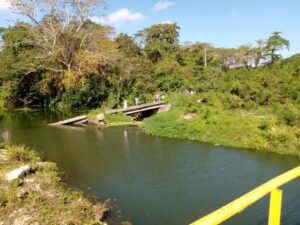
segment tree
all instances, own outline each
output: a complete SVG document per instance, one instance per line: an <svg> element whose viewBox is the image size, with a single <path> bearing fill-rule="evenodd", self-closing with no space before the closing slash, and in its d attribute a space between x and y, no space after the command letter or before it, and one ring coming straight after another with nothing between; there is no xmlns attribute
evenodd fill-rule
<svg viewBox="0 0 300 225"><path fill-rule="evenodd" d="M254 65L256 69L262 62L262 60L266 60L267 53L266 52L266 41L262 39L260 39L256 41L257 46L252 49L252 53L254 58Z"/></svg>
<svg viewBox="0 0 300 225"><path fill-rule="evenodd" d="M253 62L253 51L251 45L240 45L242 46L238 46L237 50L236 48L236 53L235 53L237 64L236 66L238 67L242 66L247 68L251 66Z"/></svg>
<svg viewBox="0 0 300 225"><path fill-rule="evenodd" d="M141 56L142 52L141 48L138 46L133 37L130 36L126 34L120 33L115 39L116 44L119 51L124 53L127 57Z"/></svg>
<svg viewBox="0 0 300 225"><path fill-rule="evenodd" d="M211 44L207 43L195 42L197 43L184 43L181 47L179 51L178 58L179 63L184 66L189 66L197 70L201 69L203 67L207 67L209 63L213 60L213 56L212 51L213 53L213 47Z"/></svg>
<svg viewBox="0 0 300 225"><path fill-rule="evenodd" d="M125 97L129 95L138 95L140 91L147 92L151 86L150 70L151 66L151 62L146 58L144 53L140 47L138 46L133 37L125 34L119 34L115 40L116 46L120 53L120 59L112 73L108 79L114 91L115 95L116 101L119 102Z"/></svg>
<svg viewBox="0 0 300 225"><path fill-rule="evenodd" d="M156 63L165 55L173 53L179 48L178 40L179 36L179 32L177 31L181 28L175 23L166 23L162 24L157 24L153 25L150 27L138 32L136 35L142 42L143 46L144 44L145 51L149 59L154 63Z"/></svg>
<svg viewBox="0 0 300 225"><path fill-rule="evenodd" d="M40 68L47 70L48 79L44 79L44 82L49 81L53 86L53 79L59 80L57 82L62 84L61 88L68 89L77 86L83 85L85 81L104 67L110 66L115 59L115 55L116 49L109 37L113 32L113 28L95 24L88 19L93 13L97 7L105 3L101 0L37 0L33 1L23 0L10 0L11 5L15 11L27 17L32 22L31 31L34 42L40 50L36 57L39 62L37 69ZM50 86L45 83L44 87Z"/></svg>
<svg viewBox="0 0 300 225"><path fill-rule="evenodd" d="M281 51L279 50L289 49L290 45L290 44L289 40L285 39L286 38L281 37L282 32L274 31L276 32L273 32L269 38L268 38L266 46L266 50L268 51L268 56L270 57L271 63L273 63L281 58L282 58L282 56L275 52Z"/></svg>
<svg viewBox="0 0 300 225"><path fill-rule="evenodd" d="M231 68L240 67L239 61L237 57L237 49L233 48L215 48L214 51L214 61L217 62L217 66L219 66L223 69L225 70L229 70Z"/></svg>
<svg viewBox="0 0 300 225"><path fill-rule="evenodd" d="M31 25L24 23L19 23L12 27L2 30L3 45L0 54L0 102L5 107L9 107L37 105L41 105L43 101L41 97L37 83L40 81L42 70L36 70L37 65L34 57L37 53L38 49L34 44L32 35L30 31Z"/></svg>

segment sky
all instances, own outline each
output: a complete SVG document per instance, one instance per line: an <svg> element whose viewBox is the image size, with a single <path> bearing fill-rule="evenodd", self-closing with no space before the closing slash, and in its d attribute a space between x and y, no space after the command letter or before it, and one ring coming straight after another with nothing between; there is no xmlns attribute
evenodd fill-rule
<svg viewBox="0 0 300 225"><path fill-rule="evenodd" d="M300 52L300 0L195 0L168 0L164 1L150 0L106 0L106 7L98 10L91 19L95 22L114 26L117 32L127 33L131 35L142 29L157 23L177 22L180 27L180 41L183 42L205 42L210 43L217 47L236 47L243 44L254 44L256 40L262 38L266 39L273 31L279 31L283 32L283 37L287 38L290 42L291 46L289 51L284 51L283 54L286 57ZM6 0L0 0L0 26L5 26L12 25L20 16L12 13Z"/></svg>

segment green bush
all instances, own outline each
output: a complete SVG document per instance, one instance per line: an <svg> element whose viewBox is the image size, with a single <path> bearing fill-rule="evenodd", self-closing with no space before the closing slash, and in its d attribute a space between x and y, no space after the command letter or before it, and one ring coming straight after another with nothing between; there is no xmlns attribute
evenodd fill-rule
<svg viewBox="0 0 300 225"><path fill-rule="evenodd" d="M131 122L132 120L132 118L131 117L126 115L122 113L118 113L116 114L106 114L105 117L106 115L106 120L110 123L124 123Z"/></svg>
<svg viewBox="0 0 300 225"><path fill-rule="evenodd" d="M291 110L287 110L289 109L285 110L282 113L281 118L284 122L287 125L291 126L295 125L298 119L298 117L296 113Z"/></svg>
<svg viewBox="0 0 300 225"><path fill-rule="evenodd" d="M60 105L64 108L76 109L79 108L94 108L100 105L107 97L107 95L104 90L97 86L92 84L92 79L88 84L80 88L74 88L67 91L61 95Z"/></svg>
<svg viewBox="0 0 300 225"><path fill-rule="evenodd" d="M16 146L8 145L4 148L6 148L8 155L8 157L10 160L24 163L28 163L30 162L37 161L38 158L35 152L30 150L24 146Z"/></svg>
<svg viewBox="0 0 300 225"><path fill-rule="evenodd" d="M270 122L269 122L265 120L264 120L259 124L258 128L261 130L265 130L263 131L270 129L271 125Z"/></svg>
<svg viewBox="0 0 300 225"><path fill-rule="evenodd" d="M274 104L268 106L260 106L254 103L250 110L244 107L236 108L227 107L238 97L228 95L228 93L201 93L194 96L190 96L181 94L177 94L169 97L169 101L173 103L171 111L153 116L144 120L143 127L146 133L153 135L175 138L186 138L191 140L195 140L242 148L247 148L259 150L276 152L280 154L287 154L300 155L298 142L300 135L296 125L289 127L284 123L276 123L276 117L282 114L282 105ZM197 109L197 114L191 119L184 119L184 115L189 112L196 112ZM294 108L291 112L295 112ZM198 99L202 100L199 103Z"/></svg>

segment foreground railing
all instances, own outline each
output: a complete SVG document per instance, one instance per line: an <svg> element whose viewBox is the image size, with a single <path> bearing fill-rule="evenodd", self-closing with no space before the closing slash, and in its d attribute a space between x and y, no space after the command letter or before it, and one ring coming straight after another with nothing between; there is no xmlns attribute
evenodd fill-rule
<svg viewBox="0 0 300 225"><path fill-rule="evenodd" d="M270 197L269 216L268 225L280 225L281 214L282 196L282 190L278 189L281 186L295 179L300 176L300 166L299 166L273 179L258 187L237 199L219 209L196 221L189 225L216 225L221 223L225 221L244 210L246 208L270 193Z"/></svg>

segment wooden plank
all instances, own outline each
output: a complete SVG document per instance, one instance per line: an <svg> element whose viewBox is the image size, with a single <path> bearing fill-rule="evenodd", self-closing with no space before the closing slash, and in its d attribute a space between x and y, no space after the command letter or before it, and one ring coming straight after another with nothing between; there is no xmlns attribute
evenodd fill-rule
<svg viewBox="0 0 300 225"><path fill-rule="evenodd" d="M58 126L71 124L87 119L87 116L85 115L80 116L76 117L61 121L54 123L48 125L52 126Z"/></svg>

